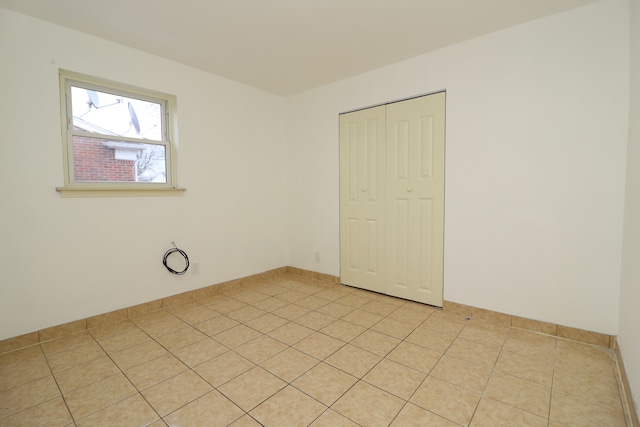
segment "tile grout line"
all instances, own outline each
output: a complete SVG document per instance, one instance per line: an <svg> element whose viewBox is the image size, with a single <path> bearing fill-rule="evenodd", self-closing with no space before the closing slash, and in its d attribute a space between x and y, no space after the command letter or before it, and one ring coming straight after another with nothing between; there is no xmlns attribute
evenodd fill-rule
<svg viewBox="0 0 640 427"><path fill-rule="evenodd" d="M470 424L475 416L483 397L489 398L491 396L485 395L487 387L493 376L496 371L496 365L503 350L510 331L511 331L511 325L507 328L509 328L505 338L500 347L500 350L492 367L491 368L490 374L484 387L479 400L474 410L470 420ZM473 319L470 316L469 320ZM516 408L519 409L521 408Z"/></svg>
<svg viewBox="0 0 640 427"><path fill-rule="evenodd" d="M446 349L434 364L425 377L411 394L406 400L398 412L393 418L390 423L391 424L396 420L399 415L410 402L411 399L415 394L422 384L426 381L430 374L430 373L440 360L446 351ZM406 342L410 344L406 339L409 336L417 329L424 324L427 320L433 316L436 311L434 311L429 314L429 316L423 320L420 324L416 326L410 334L398 343L394 349L396 349L401 343ZM389 352L388 351L387 355L391 353L393 350ZM448 344L447 348L451 345L452 344ZM383 359L386 359L386 355Z"/></svg>
<svg viewBox="0 0 640 427"><path fill-rule="evenodd" d="M366 382L364 379L367 373L371 372L375 367L385 359L385 357L383 357L374 365L360 378L356 377L357 381L349 387L341 394L335 399L331 405L327 406L327 410L331 409L335 412L348 419L354 423L360 425L356 421L349 418L344 414L341 413L335 409L333 409L333 405L339 401L343 397L359 383L362 382ZM332 355L336 353L341 349L350 344L353 346L351 342L362 335L367 331L371 330L373 326L389 316L392 313L396 311L399 307L388 315L384 317L373 325L366 329L339 348L329 355L325 357L325 360L332 356ZM327 363L324 360L319 363L324 363L349 375L353 376L352 374L345 371L339 368L334 366ZM326 410L315 418L311 424L326 412ZM345 314L336 320L342 320L347 314ZM363 306L359 306L361 307L354 308L351 313L356 310L361 308ZM300 391L308 395L307 393L295 387ZM393 348L397 348L400 343L399 343ZM292 384L293 388L296 386ZM357 345L356 348L360 348ZM360 349L366 351L368 350ZM321 401L320 403L324 405ZM334 302L338 303L335 300ZM372 386L379 388L373 385ZM343 320L347 322L349 321ZM349 307L352 308L354 307ZM316 331L319 332L321 331ZM375 353L370 353L373 354Z"/></svg>
<svg viewBox="0 0 640 427"><path fill-rule="evenodd" d="M269 374L273 375L277 378L284 381L286 385L280 389L279 389L271 395L267 396L264 400L256 404L254 407L247 411L237 405L234 401L230 399L230 397L226 395L221 391L218 388L232 381L244 373L241 373L225 382L225 383L221 384L217 387L214 387L215 390L222 394L226 398L230 401L234 403L234 405L239 407L243 412L246 415L250 417L255 420L255 419L250 413L251 411L255 409L275 395L284 389L289 386L291 386L304 393L303 391L298 389L290 382L278 377L272 373L268 371L266 371L270 373ZM254 365L253 369L257 367L258 368L263 369L260 364L254 363L252 360L248 359L242 355L235 351L235 348L231 348L227 351L230 351L239 356L250 362L250 363ZM277 353L270 356L269 358L262 362L263 363L280 354L288 349L294 349L293 346L286 343L282 343L286 345L286 348ZM261 336L269 336L268 333L264 333L255 329L250 326L246 325L247 322L240 322L241 325L244 325L261 334ZM229 297L236 300L244 303L248 305L248 306L255 307L254 305L249 303L245 303L244 301L236 299L231 295ZM256 340L257 339L261 337L256 337L244 343L239 346L238 347ZM296 321L283 318L281 319L283 319L290 323L296 323L294 322ZM292 302L287 302L288 305L292 304L296 304ZM206 382L211 385L207 380L201 377ZM303 340L300 340L293 344L296 344ZM212 337L208 337L210 338L215 340L216 339ZM225 331L221 331L218 333L220 333ZM322 361L318 361L319 364ZM304 373L300 375L300 376L304 375ZM318 402L322 404L323 403L318 401ZM237 419L242 418L241 416ZM232 312L236 310L232 310L231 312ZM308 396L312 398L314 397L310 396ZM317 401L318 400L314 398L314 400L316 400ZM242 308L238 308L238 310L240 309ZM245 371L245 373L247 372L249 371ZM323 406L327 406L325 405L323 404ZM276 327L274 330L277 329ZM277 340L280 342L282 341ZM311 367L309 370L312 369ZM237 421L236 419L234 422ZM315 366L318 364L314 365Z"/></svg>
<svg viewBox="0 0 640 427"><path fill-rule="evenodd" d="M383 359L384 361L386 357L381 357L379 361L374 365L365 373L364 373L362 377L357 379L358 380L347 389L339 396L338 396L330 406L328 406L316 399L312 396L308 395L305 391L300 389L293 384L293 381L287 384L293 387L297 390L303 393L321 404L326 407L328 408L322 412L316 419L317 419L329 409L331 409L339 413L339 412L332 408L333 404L334 404L338 401L359 383L364 382L368 384L364 379L364 377L380 363L381 363ZM365 330L351 339L349 342L345 342L341 347L325 357L325 360L330 357L334 354L338 352L341 348L343 348L347 345L352 345L351 342L371 329L374 325L378 323L384 319L387 318L393 313L398 310L401 306L398 306L397 308L372 325L368 328L365 328ZM333 300L335 301L328 301L327 304L322 305L324 306L315 307L317 308L311 310L311 312L313 312L322 313L316 310L333 302L338 303L337 300ZM368 303L367 303L357 307L348 306L352 309L351 313L359 309L360 309ZM339 368L332 365L328 365L343 372L351 376L353 375ZM350 313L348 313L338 318L331 323L333 323L337 320L341 320ZM320 330L324 328L320 328L321 329L317 330L313 331L316 333L322 333ZM401 343L405 340L401 340L394 348L395 349ZM314 366L316 366L321 363L327 363L323 360L322 359L319 363ZM294 321L300 318L300 317L290 321L298 324L300 324ZM304 373L297 377L298 378L303 377ZM378 387L374 385L370 384L370 385L379 389ZM305 372L308 372L314 368L310 368L310 369ZM370 353L376 356L378 356L378 355L374 353ZM297 301L292 303L297 305ZM369 352L368 351L368 350L361 349L361 350ZM389 353L394 350L390 350L387 354L389 354ZM350 323L352 323L347 320L343 320ZM288 347L293 349L293 346ZM301 340L297 342L296 343L303 341ZM346 415L342 414L340 415L344 416ZM352 420L350 421L354 422L356 421ZM380 390L387 392L381 389ZM356 348L360 348L358 347L356 346ZM392 395L394 394L389 393ZM321 292L316 292L319 293ZM309 307L304 307L307 308ZM415 326L414 329L415 331Z"/></svg>
<svg viewBox="0 0 640 427"><path fill-rule="evenodd" d="M47 364L51 376L54 381L66 408L72 420L74 427L77 423L76 418L73 414L65 396L60 386L59 382L54 373L48 358L41 345L39 344L40 349Z"/></svg>
<svg viewBox="0 0 640 427"><path fill-rule="evenodd" d="M556 339L554 343L554 347L553 352L554 356L553 365L553 370L551 380L551 390L550 394L549 403L548 420L547 425L551 427L552 408L553 400L555 392L555 387L554 387L556 379L557 368L558 350L558 340Z"/></svg>
<svg viewBox="0 0 640 427"><path fill-rule="evenodd" d="M257 404L252 408L246 412L243 408L240 408L245 414L255 420L255 418L249 413L261 405L272 397L276 394L283 390L287 387L290 386L303 393L316 401L324 406L326 406L321 402L296 387L292 383L293 381L289 382L284 379L279 377L268 371L266 371L270 373L269 374L273 375L281 380L285 382L285 386L279 389L271 395L267 396L264 400ZM283 342L276 339L277 341L282 343L282 344L286 345L286 348L277 353L270 356L269 358L262 362L263 363L275 357L280 354L289 349L296 349L292 346L305 339L303 338L292 345ZM246 325L247 322L240 322L244 325L261 334L261 336L269 336L268 333L264 333L255 329L250 326ZM256 367L263 369L261 364L257 364L250 360L245 358L245 359L255 365L253 369ZM239 375L227 381L219 386L220 387L232 381L236 378L243 374L239 374ZM218 386L214 388L232 402L234 401L229 398L231 397L225 395L224 393L218 390ZM280 317L287 321L285 325L289 323L296 323L295 320L291 320ZM254 341L260 337L256 337L240 345L241 346L250 342ZM229 349L240 356L244 358L245 357L238 353L233 349ZM293 304L296 305L295 302L284 301L289 305ZM322 361L318 361L314 366L318 366L316 365L323 362ZM310 367L305 373L314 368ZM296 379L305 374L303 373L296 378ZM250 306L255 307L254 305L250 304ZM272 297L277 298L277 295ZM274 340L276 338L270 337ZM318 332L317 330L313 333ZM276 328L272 330L279 329ZM233 296L230 297L233 298ZM240 301L243 302L245 301ZM266 312L269 313L271 312ZM249 371L244 371L247 372Z"/></svg>
<svg viewBox="0 0 640 427"><path fill-rule="evenodd" d="M464 329L469 324L466 323L464 327L460 329L443 352L438 360L431 369L427 376L423 381L419 387L415 390L411 397L413 397L422 384L428 379L432 372L435 367L440 362L456 340L460 337L460 335ZM476 403L476 408L471 416L467 425L469 425L475 414L479 401L477 405ZM459 386L451 383L445 380L440 379L436 377L432 377L442 381L447 382L447 383L457 387L462 388ZM439 414L435 414L437 415L452 422L457 424L457 422ZM466 322L471 321L471 316L466 317ZM422 408L430 412L435 413L425 408ZM444 312L444 309L441 309L441 312ZM452 355L448 357L453 357Z"/></svg>
<svg viewBox="0 0 640 427"><path fill-rule="evenodd" d="M123 376L142 398L156 414L159 420L162 420L162 417L142 393L142 392L133 382L120 366L113 359L111 355L102 345L96 338L92 336L98 345L106 355L118 369ZM131 397L131 396L126 397L126 398L100 409L92 414L88 414L84 419L98 412L125 400ZM145 331L141 328L135 324L135 327L150 338L150 340L155 341L159 345L163 346L159 343ZM121 352L136 345L124 349L120 349Z"/></svg>

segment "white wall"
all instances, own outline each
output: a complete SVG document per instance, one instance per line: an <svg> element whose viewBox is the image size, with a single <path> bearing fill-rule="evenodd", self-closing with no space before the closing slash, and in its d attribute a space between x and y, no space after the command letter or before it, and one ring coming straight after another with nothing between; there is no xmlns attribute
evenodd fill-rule
<svg viewBox="0 0 640 427"><path fill-rule="evenodd" d="M286 265L286 219L282 208L285 203L286 156L285 99L172 62L50 24L0 9L0 114L2 126L0 149L0 175L3 184L0 222L0 339L6 338ZM58 80L58 67L173 94L178 98L179 129L178 174L180 186L188 189L182 197L154 198L62 199L54 188L63 185ZM173 241L201 265L199 275L172 276L162 265L162 257Z"/></svg>
<svg viewBox="0 0 640 427"><path fill-rule="evenodd" d="M631 80L629 122L629 139L627 157L627 172L622 270L619 328L618 340L632 390L636 404L640 401L640 335L638 316L638 308L640 304L640 127L640 61L640 0L631 0L631 65L630 70Z"/></svg>
<svg viewBox="0 0 640 427"><path fill-rule="evenodd" d="M597 3L501 31L294 96L289 101L290 132L289 137L289 228L290 258L292 266L339 275L338 204L338 114L348 110L446 88L447 92L445 255L445 300L609 334L617 333L628 109L629 53L628 1L604 0ZM314 260L315 251L322 253L320 263Z"/></svg>
<svg viewBox="0 0 640 427"><path fill-rule="evenodd" d="M617 334L628 111L629 42L628 1L604 0L594 4L492 34L285 99L131 49L0 9L0 112L3 141L0 145L0 176L5 184L0 219L0 339L274 268L287 265L339 275L338 212L338 112L442 89L447 89L447 157L445 263L445 299L527 317L606 333ZM63 184L57 77L58 67L176 94L179 112L179 182L188 192L177 198L62 199L53 189ZM172 240L188 252L192 260L200 263L200 275L172 276L160 263ZM622 294L634 292L628 283L639 276L627 267ZM621 331L630 328L629 308L620 313ZM637 335L626 345L638 347Z"/></svg>

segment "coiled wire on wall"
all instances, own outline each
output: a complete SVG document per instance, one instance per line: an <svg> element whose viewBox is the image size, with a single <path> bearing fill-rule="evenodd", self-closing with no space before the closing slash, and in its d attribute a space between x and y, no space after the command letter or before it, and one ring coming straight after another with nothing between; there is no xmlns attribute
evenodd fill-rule
<svg viewBox="0 0 640 427"><path fill-rule="evenodd" d="M174 248L169 249L164 255L163 260L163 265L172 273L178 275L182 275L188 270L189 266L189 259L185 251L182 250L177 247L173 241ZM185 268L181 271L177 271L168 266L167 261L168 257L175 252L177 252L183 256L185 261Z"/></svg>

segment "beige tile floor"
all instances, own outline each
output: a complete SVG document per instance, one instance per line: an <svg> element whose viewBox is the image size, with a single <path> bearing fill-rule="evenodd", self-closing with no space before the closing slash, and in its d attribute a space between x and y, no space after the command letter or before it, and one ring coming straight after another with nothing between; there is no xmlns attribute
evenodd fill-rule
<svg viewBox="0 0 640 427"><path fill-rule="evenodd" d="M612 427L625 425L611 351L452 314L439 309L344 286L332 285L292 275L283 275L247 288L222 294L0 355L0 426L279 426L474 426L585 426Z"/></svg>

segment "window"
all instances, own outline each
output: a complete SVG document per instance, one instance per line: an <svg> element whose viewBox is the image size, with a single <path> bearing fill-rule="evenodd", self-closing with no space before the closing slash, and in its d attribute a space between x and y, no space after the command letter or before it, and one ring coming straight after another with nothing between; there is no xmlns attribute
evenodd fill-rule
<svg viewBox="0 0 640 427"><path fill-rule="evenodd" d="M64 195L75 192L113 192L125 195L148 191L176 190L174 126L176 122L175 96L138 88L61 70L60 74L62 127L63 131L63 154L65 174L65 187L57 189Z"/></svg>

